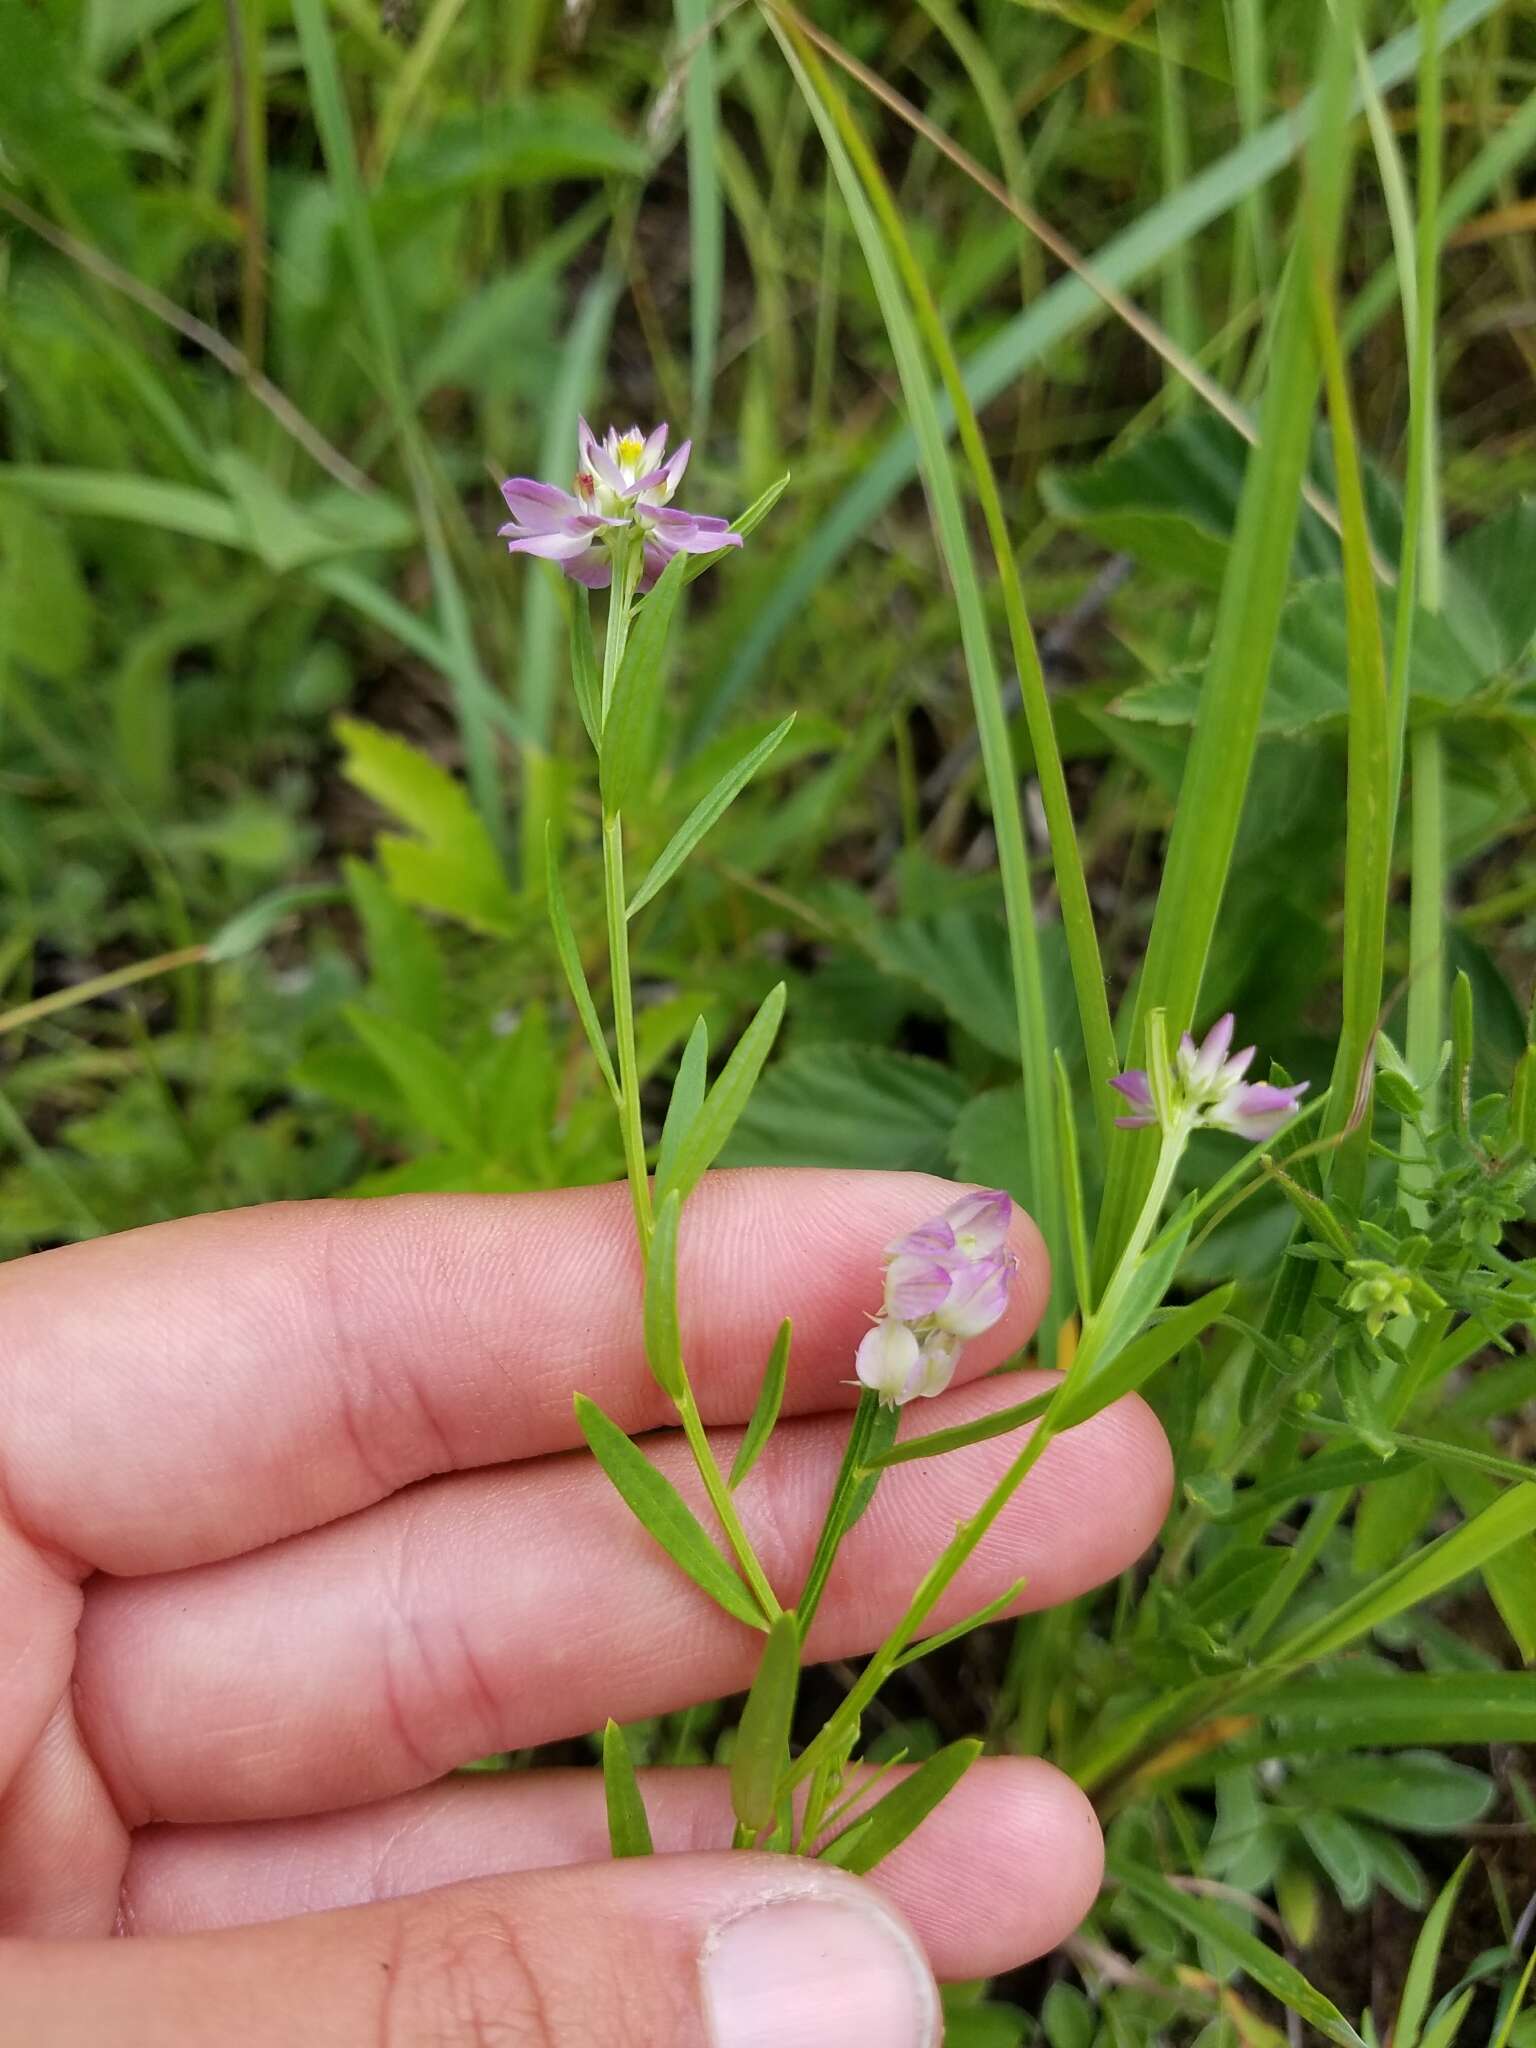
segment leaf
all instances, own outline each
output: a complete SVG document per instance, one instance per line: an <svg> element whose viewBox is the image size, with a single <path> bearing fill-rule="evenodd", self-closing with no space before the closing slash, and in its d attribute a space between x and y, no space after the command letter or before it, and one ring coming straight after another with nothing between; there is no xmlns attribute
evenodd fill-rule
<svg viewBox="0 0 1536 2048"><path fill-rule="evenodd" d="M571 584L569 590L570 663L573 689L581 718L595 751L601 747L601 675L592 638L590 595L583 586Z"/></svg>
<svg viewBox="0 0 1536 2048"><path fill-rule="evenodd" d="M1044 1415L1057 1397L1057 1388L1051 1387L1025 1401L977 1418L970 1422L910 1438L864 1460L867 1471L879 1471L893 1465L942 1454L1009 1433Z"/></svg>
<svg viewBox="0 0 1536 2048"><path fill-rule="evenodd" d="M1402 1830L1429 1833L1457 1831L1482 1817L1494 1797L1494 1786L1486 1774L1430 1750L1385 1758L1362 1755L1297 1770L1287 1780L1282 1797L1289 1803L1354 1812Z"/></svg>
<svg viewBox="0 0 1536 2048"><path fill-rule="evenodd" d="M52 681L78 673L90 653L95 606L66 530L54 520L18 496L0 496L0 662L8 656Z"/></svg>
<svg viewBox="0 0 1536 2048"><path fill-rule="evenodd" d="M1536 630L1536 582L1529 570L1536 553L1536 499L1526 498L1497 517L1471 528L1449 550L1446 598L1448 615L1465 644L1475 650L1487 670L1512 667L1525 658Z"/></svg>
<svg viewBox="0 0 1536 2048"><path fill-rule="evenodd" d="M650 170L650 155L644 144L617 131L594 100L572 93L511 98L472 113L440 119L423 134L403 140L394 160L386 196L390 205L424 205L480 190L496 193L534 185L615 175L642 177Z"/></svg>
<svg viewBox="0 0 1536 2048"><path fill-rule="evenodd" d="M1393 2031L1393 2048L1418 2048L1421 2030L1428 2007L1450 1916L1474 1856L1469 1853L1437 1896L1416 1941L1404 1982Z"/></svg>
<svg viewBox="0 0 1536 2048"><path fill-rule="evenodd" d="M696 846L788 734L794 722L793 713L747 751L695 807L670 840L628 906L627 915L631 918L665 886Z"/></svg>
<svg viewBox="0 0 1536 2048"><path fill-rule="evenodd" d="M362 924L372 984L394 1014L439 1041L445 1032L447 1012L443 964L436 940L419 917L386 886L375 870L362 860L349 859L342 864L348 891Z"/></svg>
<svg viewBox="0 0 1536 2048"><path fill-rule="evenodd" d="M893 1406L884 1406L870 1390L861 1391L845 1450L805 1582L796 1605L802 1636L807 1637L842 1539L867 1508L878 1483L878 1457L892 1445L899 1423L899 1411Z"/></svg>
<svg viewBox="0 0 1536 2048"><path fill-rule="evenodd" d="M1486 1671L1359 1673L1346 1670L1323 1677L1286 1678L1261 1708L1282 1737L1287 1752L1372 1746L1529 1744L1536 1740L1536 1687L1526 1673Z"/></svg>
<svg viewBox="0 0 1536 2048"><path fill-rule="evenodd" d="M705 1018L701 1015L695 1020L675 1076L658 1150L655 1177L658 1192L667 1191L673 1184L678 1151L685 1136L692 1127L704 1099L708 1056L708 1030Z"/></svg>
<svg viewBox="0 0 1536 2048"><path fill-rule="evenodd" d="M733 1812L742 1827L756 1834L774 1823L776 1815L778 1788L789 1763L789 1734L799 1680L800 1634L794 1613L782 1612L769 1632L757 1673L742 1710L729 1775Z"/></svg>
<svg viewBox="0 0 1536 2048"><path fill-rule="evenodd" d="M742 1580L721 1555L674 1486L650 1462L633 1442L587 1397L579 1393L573 1397L578 1423L591 1451L642 1526L692 1580L734 1618L760 1631L764 1626L763 1618Z"/></svg>
<svg viewBox="0 0 1536 2048"><path fill-rule="evenodd" d="M736 1045L679 1145L671 1186L686 1197L717 1158L741 1118L775 1038L786 1002L786 986L781 982L771 990Z"/></svg>
<svg viewBox="0 0 1536 2048"><path fill-rule="evenodd" d="M354 718L338 718L333 726L345 750L344 771L351 781L419 836L415 840L381 833L375 843L386 874L401 895L493 936L506 936L513 927L512 899L505 873L487 830L463 786L433 759L401 738Z"/></svg>
<svg viewBox="0 0 1536 2048"><path fill-rule="evenodd" d="M732 1465L728 1483L733 1490L746 1478L767 1442L778 1419L785 1388L793 1324L787 1317L781 1324L773 1344L753 1413Z"/></svg>
<svg viewBox="0 0 1536 2048"><path fill-rule="evenodd" d="M647 1260L643 1315L644 1347L648 1363L660 1387L675 1401L680 1401L685 1393L677 1303L677 1243L682 1199L675 1190L667 1194L658 1207Z"/></svg>
<svg viewBox="0 0 1536 2048"><path fill-rule="evenodd" d="M464 1069L441 1045L403 1019L374 1012L353 1004L345 1011L349 1024L391 1078L411 1119L445 1146L474 1154L481 1150L478 1121Z"/></svg>
<svg viewBox="0 0 1536 2048"><path fill-rule="evenodd" d="M220 927L206 943L204 956L210 964L235 959L255 950L281 925L300 910L322 903L334 903L342 894L332 883L296 884L267 893L246 906Z"/></svg>
<svg viewBox="0 0 1536 2048"><path fill-rule="evenodd" d="M1139 1389L1154 1372L1202 1335L1204 1331L1227 1311L1236 1290L1231 1282L1168 1314L1117 1352L1095 1360L1085 1374L1070 1368L1062 1391L1056 1426L1064 1430L1075 1426L1125 1394Z"/></svg>
<svg viewBox="0 0 1536 2048"><path fill-rule="evenodd" d="M984 1750L981 1740L967 1739L950 1744L927 1759L817 1852L818 1859L856 1875L866 1875L907 1839L950 1792Z"/></svg>
<svg viewBox="0 0 1536 2048"><path fill-rule="evenodd" d="M663 678L665 646L682 584L687 555L675 555L647 597L636 608L612 696L602 727L600 750L602 798L607 814L621 812L649 771L655 719Z"/></svg>
<svg viewBox="0 0 1536 2048"><path fill-rule="evenodd" d="M834 1044L803 1046L782 1059L765 1079L740 1121L726 1160L735 1165L791 1164L942 1171L949 1132L967 1092L964 1081L953 1071L928 1060L876 1048Z"/></svg>
<svg viewBox="0 0 1536 2048"><path fill-rule="evenodd" d="M995 909L960 906L929 917L914 917L871 925L866 938L868 948L885 971L915 981L949 1017L1003 1059L1014 1063L1019 1057L1018 1026L1010 975L1006 926Z"/></svg>
<svg viewBox="0 0 1536 2048"><path fill-rule="evenodd" d="M610 1717L605 1726L602 1742L602 1764L611 1854L616 1860L654 1854L651 1833L630 1750L622 1729Z"/></svg>
<svg viewBox="0 0 1536 2048"><path fill-rule="evenodd" d="M1328 1656L1401 1613L1428 1600L1536 1529L1536 1483L1511 1488L1481 1513L1411 1555L1270 1650L1270 1660L1279 1664L1312 1662Z"/></svg>
<svg viewBox="0 0 1536 2048"><path fill-rule="evenodd" d="M948 1164L956 1178L981 1185L1005 1188L1022 1207L1029 1208L1027 1107L1021 1086L989 1089L963 1103L949 1138Z"/></svg>
<svg viewBox="0 0 1536 2048"><path fill-rule="evenodd" d="M1300 1813L1297 1823L1303 1838L1332 1883L1342 1902L1348 1909L1355 1910L1366 1903L1372 1888L1373 1864L1357 1830L1338 1814L1326 1811Z"/></svg>
<svg viewBox="0 0 1536 2048"><path fill-rule="evenodd" d="M1292 1965L1235 1922L1215 1904L1183 1892L1154 1871L1119 1857L1111 1861L1111 1873L1132 1897L1167 1917L1187 1932L1226 1954L1258 1985L1332 2041L1350 2048L1365 2048L1360 2036L1333 2004L1313 1987Z"/></svg>
<svg viewBox="0 0 1536 2048"><path fill-rule="evenodd" d="M615 1102L620 1101L620 1092L612 1061L593 1002L561 887L551 827L546 834L547 904L558 954L567 984L590 1047Z"/></svg>

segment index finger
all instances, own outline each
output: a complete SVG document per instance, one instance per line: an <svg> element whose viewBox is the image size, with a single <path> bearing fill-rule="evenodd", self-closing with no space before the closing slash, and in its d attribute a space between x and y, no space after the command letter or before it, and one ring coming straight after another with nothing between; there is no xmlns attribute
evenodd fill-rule
<svg viewBox="0 0 1536 2048"><path fill-rule="evenodd" d="M0 1272L0 1493L27 1534L99 1569L126 1576L226 1558L360 1509L425 1476L564 1450L578 1441L571 1394L583 1390L630 1432L666 1424L673 1411L648 1374L640 1341L642 1279L626 1189L609 1187L508 1196L419 1196L294 1204L187 1219L37 1255ZM954 1199L954 1186L926 1175L777 1170L712 1174L689 1203L681 1233L679 1285L685 1352L706 1421L745 1420L781 1317L796 1323L785 1412L806 1413L850 1403L854 1348L879 1304L884 1244ZM1033 1330L1048 1283L1045 1253L1032 1223L1016 1211L1012 1235L1020 1271L1004 1321L966 1349L961 1375L974 1378L1006 1358Z"/></svg>

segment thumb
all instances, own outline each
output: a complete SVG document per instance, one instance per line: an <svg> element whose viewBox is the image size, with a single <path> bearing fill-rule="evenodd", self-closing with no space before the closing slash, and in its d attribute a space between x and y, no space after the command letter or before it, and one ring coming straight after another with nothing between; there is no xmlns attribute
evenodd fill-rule
<svg viewBox="0 0 1536 2048"><path fill-rule="evenodd" d="M836 1870L786 1857L737 1854L639 1859L477 1881L384 1903L217 1933L107 1941L18 1941L0 1946L0 2007L7 2037L39 2048L277 2048L354 2048L361 2042L387 2042L394 2048L456 2048L493 2041L507 2048L849 2048L935 2048L941 2030L936 1987L912 1933L874 1890Z"/></svg>

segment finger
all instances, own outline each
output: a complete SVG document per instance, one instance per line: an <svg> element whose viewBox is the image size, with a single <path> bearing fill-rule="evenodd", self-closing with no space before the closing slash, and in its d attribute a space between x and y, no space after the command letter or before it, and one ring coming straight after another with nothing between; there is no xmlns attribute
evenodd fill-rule
<svg viewBox="0 0 1536 2048"><path fill-rule="evenodd" d="M657 1427L670 1413L646 1368L640 1338L641 1277L626 1191L611 1187L503 1197L441 1196L299 1204L195 1218L40 1254L1 1274L0 1495L32 1538L114 1574L139 1574L229 1556L351 1512L427 1475L539 1455L577 1443L570 1396L580 1386L629 1430ZM706 1419L741 1422L750 1411L779 1320L795 1318L787 1413L848 1406L854 1349L879 1301L882 1246L954 1197L952 1185L919 1175L764 1171L709 1176L689 1203L679 1255L685 1345ZM1013 1243L1022 1263L1008 1316L964 1355L966 1376L987 1372L1027 1340L1047 1286L1045 1255L1032 1224L1016 1215Z"/></svg>
<svg viewBox="0 0 1536 2048"><path fill-rule="evenodd" d="M626 1722L740 1689L750 1682L762 1640L703 1596L635 1521L591 1458L566 1455L504 1473L468 1474L433 1482L329 1528L248 1557L149 1580L95 1582L80 1626L76 1697L90 1748L127 1817L194 1821L278 1817L359 1803L415 1787L476 1756L579 1734L611 1715ZM1148 1408L1126 1400L1053 1442L929 1620L934 1631L1027 1579L1021 1606L1044 1607L1079 1593L1130 1564L1158 1530L1170 1488L1168 1448ZM812 1659L860 1653L880 1641L904 1612L919 1579L1006 1469L1024 1439L1018 1432L935 1459L893 1467L843 1547L806 1647ZM847 1424L825 1416L782 1426L736 1498L780 1598L792 1599L802 1582L846 1439ZM1041 1380L1023 1374L956 1391L923 1406L922 1427L948 1425L1017 1401ZM675 1433L648 1441L646 1451L686 1494L699 1498L686 1447Z"/></svg>
<svg viewBox="0 0 1536 2048"><path fill-rule="evenodd" d="M0 1960L0 2000L10 2036L32 2048L258 2048L355 2048L360 2041L388 2042L391 2048L590 2048L594 2042L691 2048L849 2048L937 2048L940 2021L936 1988L914 1936L872 1888L831 1869L783 1857L734 1855L641 1859L481 1881L386 1903L223 1932L133 1941L12 1943Z"/></svg>
<svg viewBox="0 0 1536 2048"><path fill-rule="evenodd" d="M297 1821L145 1830L136 1836L123 1892L125 1928L137 1935L190 1932L375 1901L473 1877L603 1859L610 1852L603 1786L597 1771L563 1770L454 1780L375 1805ZM1102 1842L1090 1801L1069 1779L1038 1759L989 1758L979 1761L913 1835L881 1863L871 1880L910 1920L939 1977L960 1980L994 1975L1056 1947L1077 1926L1092 1904L1102 1872ZM734 1820L724 1771L661 1768L638 1774L655 1844L664 1853L706 1852L729 1840ZM892 1773L876 1787L881 1792L907 1773Z"/></svg>

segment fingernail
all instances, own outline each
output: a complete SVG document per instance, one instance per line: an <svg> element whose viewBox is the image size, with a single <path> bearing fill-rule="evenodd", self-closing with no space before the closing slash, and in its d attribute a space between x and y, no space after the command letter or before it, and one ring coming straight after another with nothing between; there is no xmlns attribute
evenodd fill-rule
<svg viewBox="0 0 1536 2048"><path fill-rule="evenodd" d="M939 2005L934 1981L911 1935L873 1899L798 1898L772 1902L726 1924L712 1936L702 1959L704 1998L716 2048L932 2048L939 2038Z"/></svg>

